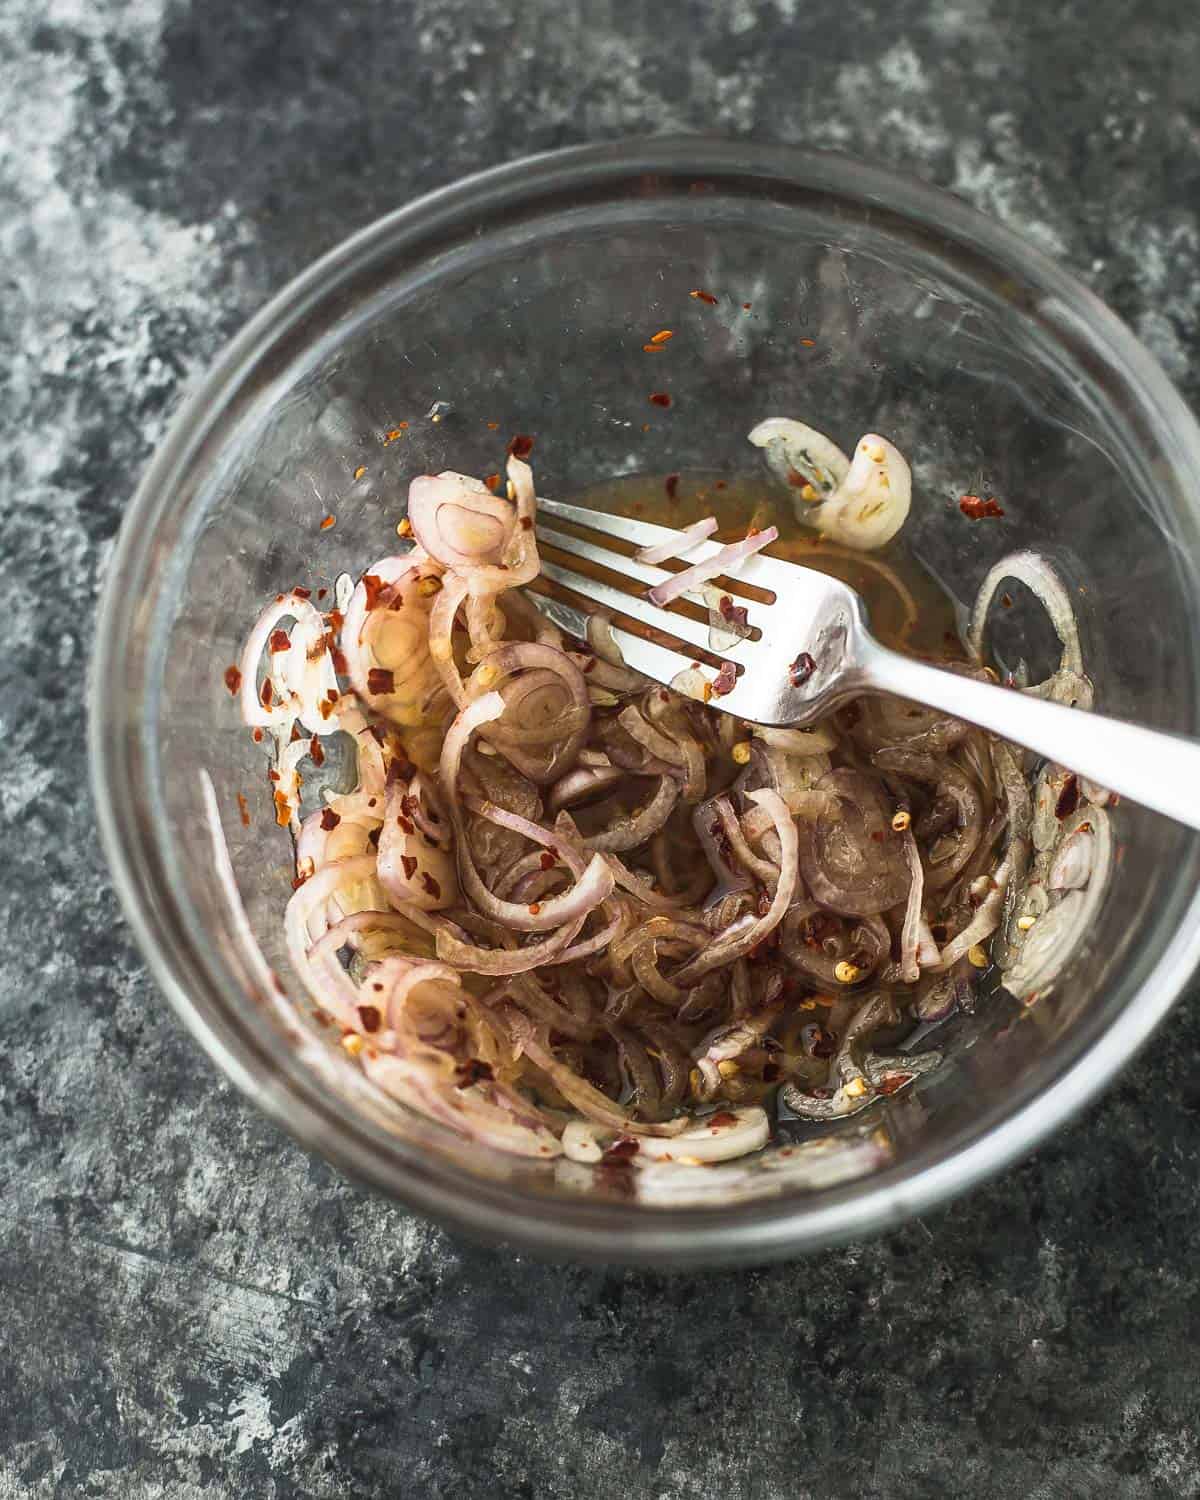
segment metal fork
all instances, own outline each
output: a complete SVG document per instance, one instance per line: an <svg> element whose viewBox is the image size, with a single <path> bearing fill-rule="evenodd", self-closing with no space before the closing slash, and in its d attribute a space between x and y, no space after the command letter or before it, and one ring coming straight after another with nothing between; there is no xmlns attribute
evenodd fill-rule
<svg viewBox="0 0 1200 1500"><path fill-rule="evenodd" d="M613 635L629 667L665 685L696 663L733 662L738 674L730 692L710 698L708 705L768 726L803 726L817 720L851 696L866 692L888 693L970 721L1175 820L1200 830L1200 742L1086 712L940 669L885 648L870 634L863 598L839 579L759 553L739 566L725 591L742 597L757 639L742 638L731 648L713 650L709 626L674 607L658 608L645 597L645 589L673 575L554 525L560 521L643 548L679 537L670 528L539 498L539 542L626 580L625 589L543 556L541 573L551 584L579 596L583 608L557 597L536 597L537 606L569 633L584 638L590 603L603 613L623 615L632 628L613 625ZM686 549L679 557L687 566L715 555L720 544L704 540ZM754 591L766 591L773 603L751 602Z"/></svg>

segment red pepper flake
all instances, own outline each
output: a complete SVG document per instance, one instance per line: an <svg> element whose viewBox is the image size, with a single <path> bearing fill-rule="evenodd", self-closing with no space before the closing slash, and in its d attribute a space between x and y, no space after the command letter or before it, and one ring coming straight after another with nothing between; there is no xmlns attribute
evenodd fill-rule
<svg viewBox="0 0 1200 1500"><path fill-rule="evenodd" d="M310 741L309 751L310 757L315 765L319 767L324 764L326 758L324 750L318 735L314 734Z"/></svg>
<svg viewBox="0 0 1200 1500"><path fill-rule="evenodd" d="M722 618L735 626L745 628L748 624L748 612L746 607L734 605L732 598L727 594L721 596L718 603L718 610Z"/></svg>
<svg viewBox="0 0 1200 1500"><path fill-rule="evenodd" d="M440 883L428 872L426 871L421 873L421 883L428 894L435 899L440 899L441 893Z"/></svg>
<svg viewBox="0 0 1200 1500"><path fill-rule="evenodd" d="M384 695L391 694L394 690L394 672L389 669L374 667L369 669L367 683L369 692L373 695Z"/></svg>
<svg viewBox="0 0 1200 1500"><path fill-rule="evenodd" d="M715 482L714 488L719 491L724 490L728 487L726 482L722 480L719 480Z"/></svg>
<svg viewBox="0 0 1200 1500"><path fill-rule="evenodd" d="M584 675L590 674L594 669L596 665L596 660L593 656L586 661L582 669Z"/></svg>
<svg viewBox="0 0 1200 1500"><path fill-rule="evenodd" d="M415 857L402 855L401 860L405 879L411 881L416 873L418 861Z"/></svg>
<svg viewBox="0 0 1200 1500"><path fill-rule="evenodd" d="M403 429L407 427L407 423L400 424L400 426L387 431L384 437L384 446L388 445L400 437Z"/></svg>
<svg viewBox="0 0 1200 1500"><path fill-rule="evenodd" d="M334 647L330 653L333 666L336 673L343 676L348 675L348 663L344 653L340 648Z"/></svg>
<svg viewBox="0 0 1200 1500"><path fill-rule="evenodd" d="M331 514L327 514L320 522L320 530L324 531L332 528L336 522L335 516Z"/></svg>
<svg viewBox="0 0 1200 1500"><path fill-rule="evenodd" d="M282 827L287 827L291 820L291 806L289 800L283 792L277 790L274 794L274 800L277 824Z"/></svg>
<svg viewBox="0 0 1200 1500"><path fill-rule="evenodd" d="M664 483L664 489L668 500L675 502L677 499L677 494L680 477L679 473L673 473L666 476Z"/></svg>
<svg viewBox="0 0 1200 1500"><path fill-rule="evenodd" d="M340 694L336 688L330 688L325 695L326 700L332 705L338 701Z"/></svg>
<svg viewBox="0 0 1200 1500"><path fill-rule="evenodd" d="M532 529L533 525L533 522L531 518L527 516L522 516L520 519L520 524L522 529L527 531Z"/></svg>
<svg viewBox="0 0 1200 1500"><path fill-rule="evenodd" d="M373 1034L379 1030L382 1019L380 1011L375 1005L367 1005L357 1007L364 1030L369 1034Z"/></svg>
<svg viewBox="0 0 1200 1500"><path fill-rule="evenodd" d="M360 465L354 470L353 477L357 481L362 478L366 472L366 469L365 465Z"/></svg>
<svg viewBox="0 0 1200 1500"><path fill-rule="evenodd" d="M709 305L716 305L718 301L718 297L702 289L692 289L689 293L689 297L703 302Z"/></svg>
<svg viewBox="0 0 1200 1500"><path fill-rule="evenodd" d="M296 586L290 591L297 597L304 600L311 599L311 590L300 586Z"/></svg>
<svg viewBox="0 0 1200 1500"><path fill-rule="evenodd" d="M471 1058L458 1065L456 1087L461 1089L469 1087L480 1081L491 1081L494 1077L494 1072L490 1065L479 1059Z"/></svg>
<svg viewBox="0 0 1200 1500"><path fill-rule="evenodd" d="M1012 609L1014 601L1011 596L1006 592L1001 594L1000 598L1000 602L1003 608L1008 609Z"/></svg>
<svg viewBox="0 0 1200 1500"><path fill-rule="evenodd" d="M532 435L518 433L510 441L506 450L509 455L520 460L526 460L534 449L535 439Z"/></svg>
<svg viewBox="0 0 1200 1500"><path fill-rule="evenodd" d="M528 910L530 915L536 916L540 913L541 909L540 903L535 902L528 905Z"/></svg>
<svg viewBox="0 0 1200 1500"><path fill-rule="evenodd" d="M657 347L661 347L672 339L674 335L673 330L669 329L661 329L653 335L650 340L651 345Z"/></svg>
<svg viewBox="0 0 1200 1500"><path fill-rule="evenodd" d="M665 345L652 343L643 344L642 348L643 352L652 353L665 352Z"/></svg>
<svg viewBox="0 0 1200 1500"><path fill-rule="evenodd" d="M737 1116L729 1111L720 1111L707 1118L706 1124L715 1129L737 1124Z"/></svg>
<svg viewBox="0 0 1200 1500"><path fill-rule="evenodd" d="M341 823L341 816L331 808L327 807L322 810L320 821L320 825L323 830L331 832Z"/></svg>
<svg viewBox="0 0 1200 1500"><path fill-rule="evenodd" d="M414 836L416 831L415 824L402 813L397 815L396 819L396 823L407 836Z"/></svg>
<svg viewBox="0 0 1200 1500"><path fill-rule="evenodd" d="M889 1095L893 1094L910 1082L914 1075L901 1073L890 1075L881 1081L877 1088L878 1093L882 1095Z"/></svg>
<svg viewBox="0 0 1200 1500"><path fill-rule="evenodd" d="M243 794L237 793L237 800L241 821L244 826L250 826L251 821L247 799Z"/></svg>
<svg viewBox="0 0 1200 1500"><path fill-rule="evenodd" d="M540 866L543 871L548 871L554 868L557 862L554 854L547 850L540 855Z"/></svg>
<svg viewBox="0 0 1200 1500"><path fill-rule="evenodd" d="M993 497L982 498L974 495L963 495L959 501L959 507L961 512L970 519L996 518L1004 516L1005 512Z"/></svg>
<svg viewBox="0 0 1200 1500"><path fill-rule="evenodd" d="M289 744L293 744L303 737L298 721L293 723L289 739Z"/></svg>
<svg viewBox="0 0 1200 1500"><path fill-rule="evenodd" d="M260 691L260 698L263 706L269 708L273 699L273 685L270 678L266 678L263 682Z"/></svg>
<svg viewBox="0 0 1200 1500"><path fill-rule="evenodd" d="M602 1159L603 1165L614 1166L629 1165L632 1158L640 1151L640 1144L636 1139L627 1137L613 1142L604 1153Z"/></svg>
<svg viewBox="0 0 1200 1500"><path fill-rule="evenodd" d="M770 909L772 899L770 893L765 889L761 889L758 894L756 902L756 906L757 914L761 917L765 917Z"/></svg>
<svg viewBox="0 0 1200 1500"><path fill-rule="evenodd" d="M802 338L800 341L801 345L805 347L814 347L816 341L810 338Z"/></svg>
<svg viewBox="0 0 1200 1500"><path fill-rule="evenodd" d="M489 490L494 493L498 493L501 483L501 478L500 473L496 472L486 476L485 483Z"/></svg>
<svg viewBox="0 0 1200 1500"><path fill-rule="evenodd" d="M407 817L412 818L418 807L418 799L410 793L406 793L401 796L401 811Z"/></svg>
<svg viewBox="0 0 1200 1500"><path fill-rule="evenodd" d="M812 1056L821 1059L826 1059L835 1055L837 1048L837 1040L833 1034L822 1028L818 1028L816 1035L811 1047Z"/></svg>
<svg viewBox="0 0 1200 1500"><path fill-rule="evenodd" d="M372 847L377 849L379 844L382 830L380 826L370 830L368 834L368 842Z"/></svg>
<svg viewBox="0 0 1200 1500"><path fill-rule="evenodd" d="M1060 820L1072 815L1078 808L1080 797L1077 776L1071 772L1067 777L1057 800L1055 808L1056 818Z"/></svg>
<svg viewBox="0 0 1200 1500"><path fill-rule="evenodd" d="M230 665L224 670L223 679L226 687L232 696L236 696L240 689L242 681L242 675L237 665Z"/></svg>
<svg viewBox="0 0 1200 1500"><path fill-rule="evenodd" d="M816 669L816 664L812 655L804 651L792 662L789 668L790 683L795 687L801 687L810 680Z"/></svg>
<svg viewBox="0 0 1200 1500"><path fill-rule="evenodd" d="M362 580L365 596L366 611L370 612L376 608L387 587L382 579L375 575L368 574L363 576Z"/></svg>
<svg viewBox="0 0 1200 1500"><path fill-rule="evenodd" d="M267 773L269 780L277 783L280 779L279 772L273 768L269 768Z"/></svg>
<svg viewBox="0 0 1200 1500"><path fill-rule="evenodd" d="M269 652L274 654L289 650L291 643L288 633L282 629L275 629L269 638L268 647Z"/></svg>
<svg viewBox="0 0 1200 1500"><path fill-rule="evenodd" d="M742 305L743 310L747 311L751 310L752 304L749 302L744 302Z"/></svg>
<svg viewBox="0 0 1200 1500"><path fill-rule="evenodd" d="M328 592L328 588L322 587L316 591L316 598L320 600L324 599Z"/></svg>
<svg viewBox="0 0 1200 1500"><path fill-rule="evenodd" d="M736 685L737 679L737 671L735 665L729 661L724 661L711 685L713 693L718 696L723 696L731 692Z"/></svg>
<svg viewBox="0 0 1200 1500"><path fill-rule="evenodd" d="M661 408L669 408L673 405L671 395L666 392L652 392L649 397L650 403Z"/></svg>
<svg viewBox="0 0 1200 1500"><path fill-rule="evenodd" d="M296 875L292 881L292 886L293 890L298 890L310 879L315 872L310 870L304 870Z"/></svg>
<svg viewBox="0 0 1200 1500"><path fill-rule="evenodd" d="M256 744L262 744L264 737L264 731L259 727L255 727L252 732L252 738Z"/></svg>

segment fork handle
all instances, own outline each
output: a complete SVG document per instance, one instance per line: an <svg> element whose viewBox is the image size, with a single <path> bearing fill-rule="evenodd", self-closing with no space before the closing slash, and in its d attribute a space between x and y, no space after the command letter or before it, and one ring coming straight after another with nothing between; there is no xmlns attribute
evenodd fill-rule
<svg viewBox="0 0 1200 1500"><path fill-rule="evenodd" d="M900 655L872 641L862 641L859 659L865 686L929 706L968 721L1023 746L1119 794L1196 829L1200 829L1200 742L1040 699L993 684L964 677Z"/></svg>

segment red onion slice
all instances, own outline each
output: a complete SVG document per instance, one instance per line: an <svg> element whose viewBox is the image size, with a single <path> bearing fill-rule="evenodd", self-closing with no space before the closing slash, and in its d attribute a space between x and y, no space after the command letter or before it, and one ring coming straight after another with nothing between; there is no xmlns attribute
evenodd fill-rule
<svg viewBox="0 0 1200 1500"><path fill-rule="evenodd" d="M644 564L656 564L664 560L681 557L695 545L709 537L718 527L717 518L710 516L685 527L669 540L643 548L635 553L635 559Z"/></svg>
<svg viewBox="0 0 1200 1500"><path fill-rule="evenodd" d="M674 983L685 988L695 984L706 974L751 951L781 922L795 895L798 879L798 846L796 826L784 802L775 792L765 789L750 792L750 799L770 812L775 821L781 848L780 877L767 913L739 935L716 942L671 977Z"/></svg>
<svg viewBox="0 0 1200 1500"><path fill-rule="evenodd" d="M523 905L499 900L483 883L472 859L457 783L462 754L473 732L503 715L505 705L500 693L490 692L461 711L449 729L442 747L439 774L441 787L448 804L457 843L459 871L464 890L476 908L513 931L547 931L582 918L609 895L614 885L612 874L600 855L595 855L571 890L545 901ZM539 829L539 841L552 842L553 834ZM493 817L489 803L479 809L484 816ZM501 810L496 808L494 821L502 822Z"/></svg>
<svg viewBox="0 0 1200 1500"><path fill-rule="evenodd" d="M647 594L648 599L657 606L662 607L719 575L733 575L740 564L777 540L778 532L777 527L771 526L738 542L727 545L707 559L692 566L650 589Z"/></svg>

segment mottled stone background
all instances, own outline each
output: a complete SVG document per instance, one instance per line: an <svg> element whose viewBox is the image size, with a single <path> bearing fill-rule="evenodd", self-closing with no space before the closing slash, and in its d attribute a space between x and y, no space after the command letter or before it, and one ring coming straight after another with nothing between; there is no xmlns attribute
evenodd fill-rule
<svg viewBox="0 0 1200 1500"><path fill-rule="evenodd" d="M0 979L0 1497L101 1496L131 1500L452 1495L540 1500L794 1500L814 1496L1199 1496L1200 1021L1187 1003L1115 1090L1033 1160L941 1214L883 1240L771 1271L688 1277L551 1268L465 1245L346 1184L259 1119L218 1078L159 1000L121 923L96 844L85 776L82 697L93 605L128 496L181 394L233 330L291 274L376 214L469 170L536 149L639 131L710 130L832 145L884 159L956 191L1067 261L1132 322L1195 403L1200 396L1200 25L1194 0L776 0L775 4L592 0L411 0L294 4L271 0L10 0L0 8L1 575L7 636L0 669L3 944Z"/></svg>

